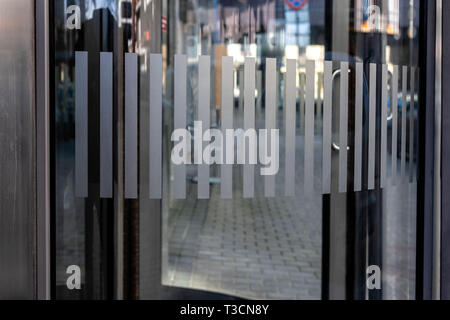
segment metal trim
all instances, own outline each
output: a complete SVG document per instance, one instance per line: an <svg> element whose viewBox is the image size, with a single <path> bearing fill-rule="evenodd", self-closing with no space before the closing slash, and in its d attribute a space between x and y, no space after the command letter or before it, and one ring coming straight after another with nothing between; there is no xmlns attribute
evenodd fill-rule
<svg viewBox="0 0 450 320"><path fill-rule="evenodd" d="M343 60L340 65L341 70L340 89L340 99L339 122L339 189L339 193L346 193L348 188L347 174L348 166L348 160L347 162L348 154L348 97L349 89L348 91L349 79L348 73L349 67L349 63Z"/></svg>
<svg viewBox="0 0 450 320"><path fill-rule="evenodd" d="M36 54L35 58L36 66L36 175L37 195L36 199L37 219L37 246L36 250L37 270L37 299L42 300L50 300L51 296L50 251L50 122L50 99L49 90L50 86L49 77L49 5L48 0L37 0L35 10Z"/></svg>
<svg viewBox="0 0 450 320"><path fill-rule="evenodd" d="M436 45L435 68L435 144L434 175L434 206L433 238L434 242L433 251L433 291L432 296L433 300L440 300L441 260L441 177L441 146L442 140L441 133L442 103L442 22L442 8L443 10L442 0L436 0Z"/></svg>

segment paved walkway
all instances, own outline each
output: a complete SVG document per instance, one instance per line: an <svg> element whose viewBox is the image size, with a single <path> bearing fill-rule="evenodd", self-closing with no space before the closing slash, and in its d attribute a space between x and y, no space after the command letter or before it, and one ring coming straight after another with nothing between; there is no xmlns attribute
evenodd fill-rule
<svg viewBox="0 0 450 320"><path fill-rule="evenodd" d="M197 185L189 183L187 200L172 202L169 218L169 270L166 284L223 293L250 299L321 299L322 197L320 189L321 165L321 139L315 141L315 191L313 196L307 198L303 193L303 140L297 135L297 196L293 198L284 198L284 163L280 162L280 172L277 178L277 198L267 198L263 196L263 180L256 174L256 190L254 199L242 199L242 168L236 165L233 172L233 200L220 199L220 184L211 185L211 200L197 200ZM407 183L385 188L383 222L384 226L382 279L385 299L414 299L415 249L416 185ZM191 168L190 176L195 176L196 168ZM284 152L281 144L280 153Z"/></svg>
<svg viewBox="0 0 450 320"><path fill-rule="evenodd" d="M304 197L302 190L303 163L300 159L297 174L298 196L294 198L279 196L275 198L265 198L263 191L263 179L256 175L256 190L254 199L242 199L242 167L235 166L233 176L233 200L220 199L220 184L211 185L211 200L197 200L197 185L190 183L187 200L173 202L169 218L169 263L168 284L178 286L213 291L251 299L321 299L322 199L319 189L310 198ZM277 180L277 195L284 195L284 172L281 168ZM320 153L321 144L320 139L316 144L316 154ZM302 142L299 138L297 150L303 150ZM320 171L320 161L315 168ZM320 188L319 180L316 188Z"/></svg>

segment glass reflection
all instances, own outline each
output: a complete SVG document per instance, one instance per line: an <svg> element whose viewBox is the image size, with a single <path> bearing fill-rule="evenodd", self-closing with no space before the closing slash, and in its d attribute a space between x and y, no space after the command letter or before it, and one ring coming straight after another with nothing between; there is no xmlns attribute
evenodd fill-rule
<svg viewBox="0 0 450 320"><path fill-rule="evenodd" d="M210 180L211 196L210 200L197 200L196 166L188 167L188 195L186 200L174 200L169 194L164 200L163 214L166 218L167 227L163 240L165 254L163 265L163 283L167 285L218 292L241 297L259 299L321 299L322 201L319 180L315 181L315 193L309 196L303 193L303 159L304 122L297 121L297 169L296 180L298 197L284 198L284 159L281 155L279 175L276 182L276 198L264 197L264 179L255 174L255 199L242 199L242 167L237 165L233 169L233 200L220 199L220 168L212 167ZM255 57L257 62L256 87L256 129L265 127L265 58L272 57L277 58L278 82L278 97L277 126L280 130L280 136L284 137L284 78L286 70L286 59L296 59L298 95L302 94L301 81L307 59L323 61L325 52L323 32L324 26L324 1L311 1L301 10L293 10L283 1L169 1L168 64L166 74L166 97L172 109L173 64L171 56L178 53L187 55L189 67L188 84L188 125L192 128L194 119L198 119L197 110L197 67L199 55L210 55L212 59L211 115L213 127L220 127L221 89L221 56L232 56L234 63L234 95L235 99L234 118L235 128L243 128L243 65L246 57ZM317 159L315 176L319 178L321 139L317 136L314 147ZM316 69L316 80L324 69L319 63ZM280 154L284 155L283 137L280 141ZM298 116L305 106L298 103ZM322 93L319 89L316 94L318 99ZM166 167L170 175L170 162ZM318 129L321 118L315 123Z"/></svg>
<svg viewBox="0 0 450 320"><path fill-rule="evenodd" d="M118 11L117 1L73 0L55 0L52 4L53 13L54 39L53 47L54 93L54 163L54 188L55 192L54 205L55 237L54 292L56 299L107 299L113 297L112 284L114 265L112 258L114 240L112 230L114 215L113 199L100 199L99 186L99 96L99 55L101 51L111 51L117 54L120 49L112 36L117 28ZM88 95L89 111L88 139L89 159L89 197L85 199L76 197L75 190L75 51L87 51L89 58L89 91ZM81 268L81 290L69 290L65 284L69 275L65 272L72 264ZM72 12L67 10L72 6L78 6L81 17L80 28L68 28L66 22ZM116 100L113 108L117 108Z"/></svg>
<svg viewBox="0 0 450 320"><path fill-rule="evenodd" d="M354 157L354 62L387 64L390 75L389 93L392 89L394 65L418 66L419 0L311 0L299 9L292 8L286 0L83 0L54 1L55 65L55 194L56 274L57 298L106 298L112 296L114 237L114 200L100 200L98 194L98 98L98 52L113 51L120 58L125 50L139 54L140 90L140 119L148 119L148 55L159 52L163 54L164 114L164 198L162 202L162 241L161 282L168 286L197 289L256 299L344 299L406 299L414 297L415 275L415 229L417 184L399 184L380 190L341 194L337 192L338 147L333 150L332 169L333 193L327 196L321 194L323 87L323 60L350 61L349 114L349 160ZM188 59L187 121L190 131L198 117L198 61L200 55L211 55L211 128L221 127L221 57L230 55L234 60L234 128L243 128L243 65L246 57L256 57L256 129L265 128L265 58L277 58L277 126L280 130L280 173L276 180L276 198L265 198L262 177L255 176L256 193L253 199L242 199L242 166L233 167L233 200L220 199L220 169L213 165L210 176L211 199L197 200L197 167L188 167L188 196L186 200L174 200L172 193L172 170L170 160L170 134L173 128L173 58L175 54L186 54ZM74 198L74 54L77 49L89 51L90 82L89 167L90 196L87 200ZM140 260L139 241L148 226L140 217L160 214L158 205L148 204L148 198L137 201L126 201L123 209L125 237L125 263L129 278L123 280L131 297L138 297L145 278L138 278L147 270L159 270L159 262ZM296 198L284 198L285 73L288 58L297 60ZM305 65L307 60L316 60L315 89L314 194L304 193ZM391 152L393 142L401 150L401 140L392 140L392 106L398 104L399 116L413 105L416 129L419 98L408 81L407 109L402 111L402 91L395 97L389 96L388 141L388 173L393 166ZM81 294L65 290L65 267L75 263L84 270ZM146 194L147 146L145 120L140 120L140 194ZM375 264L383 270L383 291L369 292L365 285L366 267ZM69 31L64 27L67 7L74 4L82 7L82 31ZM122 87L117 84L114 109L121 115L120 99ZM348 160L349 191L353 188L354 161ZM120 131L114 138L116 158L121 158ZM115 83L120 83L121 58L116 60ZM333 96L333 118L338 119L338 94ZM365 83L364 119L367 118L367 83ZM338 124L333 122L333 139L338 142ZM362 166L367 173L367 152L365 148ZM401 160L398 152L397 166L400 171ZM365 82L369 76L365 68ZM368 126L365 119L364 135ZM377 145L380 139L377 127Z"/></svg>
<svg viewBox="0 0 450 320"><path fill-rule="evenodd" d="M323 59L349 60L353 71L354 62L386 64L391 75L395 65L417 66L418 56L419 1L401 0L377 1L333 1L319 0L309 1L299 10L292 9L284 0L197 0L164 1L169 23L168 31L163 33L163 53L167 60L165 72L166 106L170 133L173 113L173 54L185 54L188 58L188 126L192 128L197 115L197 67L199 55L210 55L212 59L211 111L213 127L220 127L221 89L221 56L233 56L234 62L235 128L243 128L243 64L246 57L255 57L257 62L256 98L257 128L264 127L265 103L265 57L277 57L278 81L278 125L280 136L284 136L284 83L287 59L297 59L297 178L298 197L292 199L284 197L282 173L277 180L277 198L264 199L263 180L255 176L257 188L255 199L242 199L242 168L235 166L233 172L233 200L220 200L220 170L216 167L211 168L211 200L197 200L196 167L188 167L188 199L175 201L171 195L171 163L165 162L167 193L163 202L163 283L172 286L200 289L250 298L316 299L322 298L387 299L414 297L416 184L403 184L381 190L342 194L333 191L332 195L322 197L320 190L322 137ZM305 65L307 60L316 60L315 109L315 192L313 196L303 194L303 172ZM378 264L383 271L384 290L370 293L365 286L366 266ZM354 141L354 84L349 87L349 141ZM392 118L388 124L389 158L391 150ZM349 174L349 191L353 188L353 175ZM363 170L367 170L367 153L363 158ZM349 159L353 159L353 146L350 142ZM333 108L333 117L338 119L338 108ZM337 178L337 173L333 165L333 185ZM389 96L389 111L395 101ZM280 155L285 154L282 137ZM349 173L353 172L353 162L349 161ZM333 134L339 128L333 122ZM280 173L284 171L282 155ZM172 144L166 139L167 151ZM354 75L350 74L351 84L355 81ZM399 252L398 246L408 249ZM337 153L333 151L333 164ZM364 121L364 131L369 126Z"/></svg>

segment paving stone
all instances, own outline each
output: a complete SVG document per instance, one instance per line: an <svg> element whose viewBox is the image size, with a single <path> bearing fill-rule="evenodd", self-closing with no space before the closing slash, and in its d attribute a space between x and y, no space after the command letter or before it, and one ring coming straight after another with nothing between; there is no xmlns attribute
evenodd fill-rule
<svg viewBox="0 0 450 320"><path fill-rule="evenodd" d="M322 197L320 193L320 180L315 182L317 190L313 196L306 196L303 192L302 158L296 170L297 196L290 198L284 197L283 160L280 164L280 173L276 180L277 198L264 198L264 180L255 173L255 199L242 199L242 168L234 165L233 174L233 199L220 199L220 185L211 185L211 198L207 200L197 200L197 185L188 184L187 199L174 201L169 212L168 238L169 242L168 254L169 270L174 272L174 285L186 284L187 278L191 288L223 293L251 299L321 299L322 213ZM414 289L407 285L411 280L399 278L398 266L414 275L414 260L415 254L414 233L407 234L415 220L403 212L415 212L410 201L396 201L398 208L393 209L394 214L387 215L386 220L389 243L402 244L402 249L388 244L387 251L390 265L383 271L393 279L386 282L392 288L390 297L406 297L412 294ZM400 187L386 192L389 203L405 197ZM301 136L297 142L298 153L303 151L303 139ZM316 153L320 154L322 146L319 138L315 145ZM320 157L315 157L316 171L321 169ZM189 272L191 276L178 276L178 272ZM284 147L280 140L280 153L284 153ZM219 172L216 167L210 172ZM415 197L413 191L408 197ZM405 256L405 247L409 253ZM404 221L412 221L409 225ZM399 256L407 258L402 260Z"/></svg>

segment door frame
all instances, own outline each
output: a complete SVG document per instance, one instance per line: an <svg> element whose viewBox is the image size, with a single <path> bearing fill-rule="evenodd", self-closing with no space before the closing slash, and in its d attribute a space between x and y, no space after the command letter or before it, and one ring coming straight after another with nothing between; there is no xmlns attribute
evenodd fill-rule
<svg viewBox="0 0 450 320"><path fill-rule="evenodd" d="M450 91L436 88L435 77L442 72L443 80L446 80L446 70L450 68L450 59L444 59L450 52L450 34L443 36L442 69L439 64L440 60L439 52L436 48L437 39L436 28L436 17L450 10L450 3L441 0L433 1L421 0L421 11L420 22L422 26L420 37L420 63L421 73L425 80L420 82L420 95L423 99L419 113L419 149L418 175L417 233L416 260L416 298L420 300L436 299L436 286L442 283L442 298L450 298L450 262L445 258L450 256L450 246L444 241L436 240L436 236L446 239L450 237L450 223L444 223L450 221L450 205L445 198L442 202L435 198L435 194L450 190L450 164L442 162L442 189L435 185L440 172L434 177L436 159L441 157L440 151L435 149L435 120L440 120L436 103ZM52 45L52 10L48 0L36 0L36 120L36 128L37 242L36 255L37 299L49 299L55 297L51 287L54 276L54 209L52 204L54 200L54 176L51 166L53 137L51 133L51 125L54 113L51 107L51 88L50 78L52 67L50 63ZM157 219L148 223L152 228L146 228L147 237L141 234L140 243L142 244L150 239L157 240L146 254L150 257L160 254L160 242L161 222ZM162 289L159 259L159 271L149 278L142 274L140 284L151 287L156 286ZM447 115L447 101L442 98L442 108L443 114L442 133L450 126L450 121ZM190 297L191 290L174 290L168 296L179 297ZM450 150L450 139L443 134L442 154L446 155ZM148 219L151 215L161 217L161 205L155 205L151 213L140 217ZM435 210L441 208L442 203L442 235L438 222L440 214L434 214ZM141 289L141 298L149 298L164 297L164 294L146 295ZM435 268L441 257L444 263L438 271L443 275L441 279ZM442 243L442 251L437 256L435 250L438 243ZM443 19L443 27L447 26L449 20ZM116 291L115 296L121 297L120 293ZM435 7L440 2L443 7ZM449 81L441 81L445 84ZM325 285L322 291L326 291Z"/></svg>
<svg viewBox="0 0 450 320"><path fill-rule="evenodd" d="M51 228L50 209L50 146L51 142L50 131L50 84L49 80L50 70L49 57L50 47L49 38L51 33L49 27L50 21L49 0L36 0L35 5L35 48L36 70L36 167L36 213L37 217L36 221L37 235L36 257L37 273L36 271L37 291L37 299L42 300L49 300L51 297L51 249L50 232Z"/></svg>

